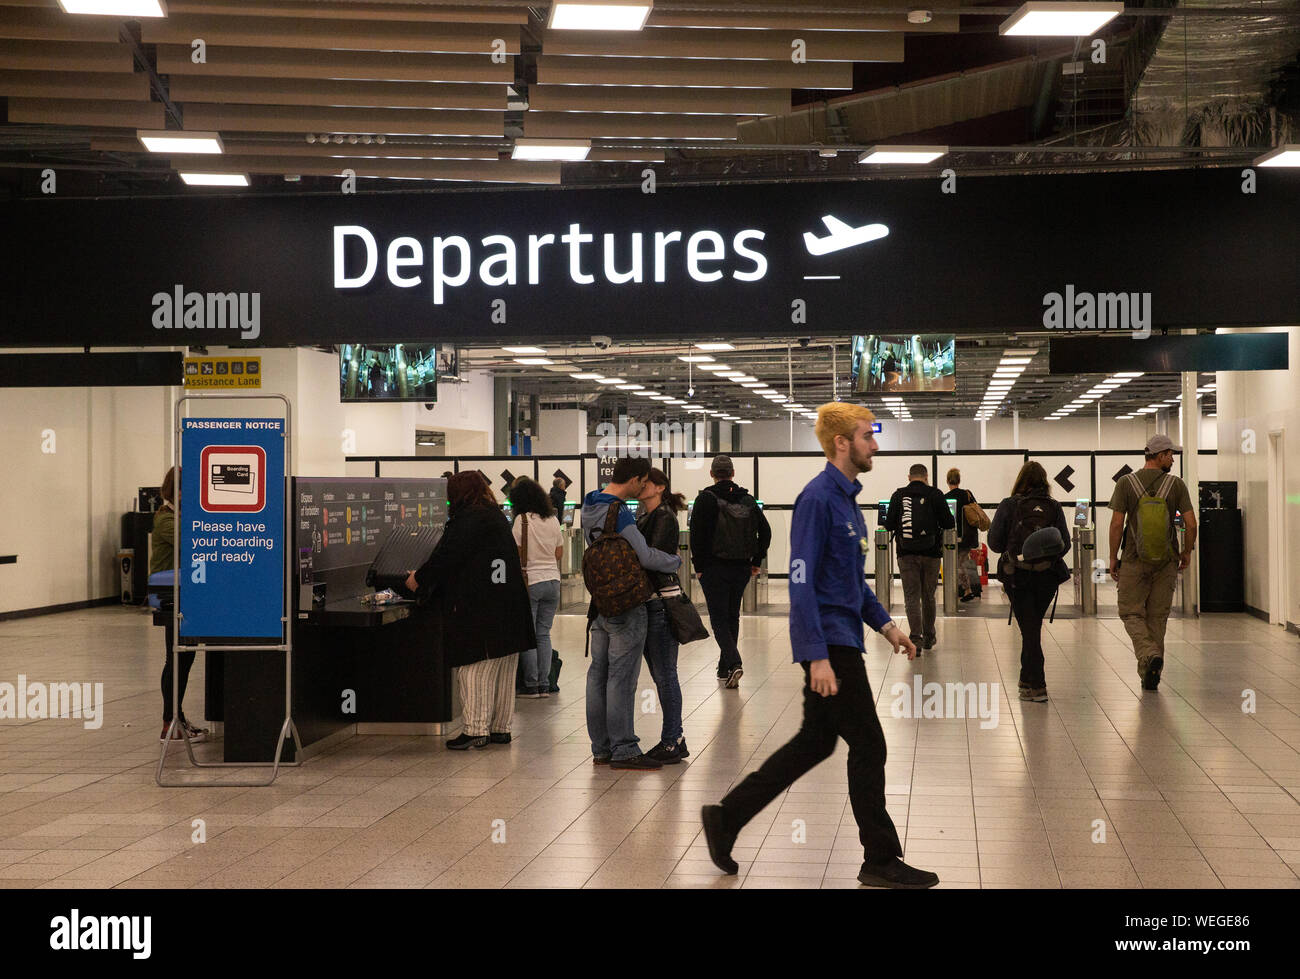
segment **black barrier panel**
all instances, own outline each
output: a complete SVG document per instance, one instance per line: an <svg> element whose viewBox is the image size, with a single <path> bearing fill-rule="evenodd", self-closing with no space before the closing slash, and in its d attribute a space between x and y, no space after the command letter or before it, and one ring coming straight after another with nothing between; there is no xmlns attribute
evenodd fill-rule
<svg viewBox="0 0 1300 979"><path fill-rule="evenodd" d="M1288 336L1284 333L1150 336L1144 339L1094 336L1052 339L1049 345L1049 372L1055 374L1110 373L1120 371L1137 371L1163 373L1274 370L1288 370Z"/></svg>
<svg viewBox="0 0 1300 979"><path fill-rule="evenodd" d="M961 178L957 194L942 194L940 179L857 181L694 188L490 191L463 193L370 193L282 197L212 196L139 200L28 200L4 204L5 233L0 240L0 343L24 345L276 345L609 337L760 335L787 337L857 333L873 328L901 334L1044 329L1052 295L1120 293L1134 297L1133 320L1153 328L1285 324L1300 321L1300 174L1260 171L1257 195L1243 195L1238 170L1230 168L1189 171ZM1126 223L1133 214L1159 214L1136 235Z"/></svg>
<svg viewBox="0 0 1300 979"><path fill-rule="evenodd" d="M170 352L151 352L86 354L10 354L0 357L0 387L164 386L176 386L182 383L182 353Z"/></svg>

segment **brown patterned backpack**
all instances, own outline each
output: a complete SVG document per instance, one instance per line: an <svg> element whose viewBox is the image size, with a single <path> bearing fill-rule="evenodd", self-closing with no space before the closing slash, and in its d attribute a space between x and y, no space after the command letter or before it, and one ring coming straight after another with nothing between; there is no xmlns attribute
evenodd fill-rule
<svg viewBox="0 0 1300 979"><path fill-rule="evenodd" d="M582 565L584 582L599 614L608 617L617 616L647 601L653 594L653 589L631 543L616 531L620 502L611 502L601 532L585 550Z"/></svg>

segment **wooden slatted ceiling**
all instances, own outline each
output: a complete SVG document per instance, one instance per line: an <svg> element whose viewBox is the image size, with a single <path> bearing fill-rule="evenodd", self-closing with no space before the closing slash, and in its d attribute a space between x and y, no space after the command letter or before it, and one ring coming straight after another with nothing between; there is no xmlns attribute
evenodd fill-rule
<svg viewBox="0 0 1300 979"><path fill-rule="evenodd" d="M663 6L652 9L646 28L716 28L806 31L810 30L833 31L885 31L923 33L956 33L959 26L959 17L955 15L936 15L929 24L915 25L908 22L905 14L864 13L850 14L827 14L812 6L804 13L774 13L711 11L676 11ZM896 0L888 0L888 6L899 6ZM944 4L955 7L961 3Z"/></svg>
<svg viewBox="0 0 1300 979"><path fill-rule="evenodd" d="M526 5L517 7L427 6L417 2L348 4L324 2L320 0L278 0L274 3L263 0L167 0L169 14L192 14L270 17L299 17L329 19L355 19L363 15L366 20L390 20L406 22L446 23L476 23L526 25L530 19Z"/></svg>
<svg viewBox="0 0 1300 979"><path fill-rule="evenodd" d="M902 62L904 39L901 33L836 32L824 31L696 30L660 29L626 36L601 34L594 32L548 31L543 40L543 48L548 54L608 58L722 59L791 62L796 41L804 41L807 62Z"/></svg>
<svg viewBox="0 0 1300 979"><path fill-rule="evenodd" d="M199 103L185 106L186 128L202 131L263 132L301 133L308 132L371 133L437 136L502 136L504 128L504 112L388 109L350 109L305 107L208 105Z"/></svg>
<svg viewBox="0 0 1300 979"><path fill-rule="evenodd" d="M9 98L8 103L8 121L12 123L30 123L71 126L93 126L161 130L165 124L165 109L161 103L101 100Z"/></svg>
<svg viewBox="0 0 1300 979"><path fill-rule="evenodd" d="M503 85L451 84L416 82L360 82L327 80L202 77L178 75L170 79L170 95L173 100L183 103L210 103L244 105L300 105L330 107L360 107L486 110L502 110L505 104L505 94Z"/></svg>
<svg viewBox="0 0 1300 979"><path fill-rule="evenodd" d="M669 59L603 59L557 56L544 53L537 58L537 75L539 84L564 85L651 86L729 88L802 88L832 90L850 90L853 86L853 66L847 63L816 63L799 65L791 63L712 60L676 61Z"/></svg>
<svg viewBox="0 0 1300 979"><path fill-rule="evenodd" d="M0 70L15 70L48 72L73 71L131 73L135 70L131 52L116 39L112 42L73 42L69 43L35 40L0 40Z"/></svg>
<svg viewBox="0 0 1300 979"><path fill-rule="evenodd" d="M520 54L520 38L518 29L500 30L490 25L445 23L434 25L353 20L315 20L307 18L231 17L196 15L141 20L141 40L146 43L189 44L198 37L208 43L255 47L461 54L477 54L487 61L498 49L508 54Z"/></svg>
<svg viewBox="0 0 1300 979"><path fill-rule="evenodd" d="M361 158L342 160L308 156L291 157L239 156L224 154L219 157L209 155L171 156L169 162L175 169L193 172L232 172L275 175L288 173L315 176L341 176L344 169L351 169L360 179L365 177L557 185L561 179L561 164L505 160L488 162L445 160L371 159Z"/></svg>
<svg viewBox="0 0 1300 979"><path fill-rule="evenodd" d="M136 74L87 72L40 72L0 70L0 95L14 97L69 99L101 99L149 102L149 78L141 72Z"/></svg>
<svg viewBox="0 0 1300 979"><path fill-rule="evenodd" d="M740 89L734 90L699 88L620 88L593 86L570 86L536 85L529 90L530 109L535 111L669 113L677 114L767 115L789 112L792 106L788 89Z"/></svg>

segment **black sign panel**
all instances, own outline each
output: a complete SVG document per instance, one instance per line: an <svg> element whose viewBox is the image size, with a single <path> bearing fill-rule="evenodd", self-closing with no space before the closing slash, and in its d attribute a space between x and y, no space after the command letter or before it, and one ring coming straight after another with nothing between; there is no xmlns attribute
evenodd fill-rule
<svg viewBox="0 0 1300 979"><path fill-rule="evenodd" d="M444 526L447 518L446 479L397 479L298 477L295 483L295 545L300 555L310 551L314 570L319 572L354 566L369 566L393 528L399 524L436 528Z"/></svg>
<svg viewBox="0 0 1300 979"><path fill-rule="evenodd" d="M1158 373L1277 370L1288 370L1288 338L1286 333L1252 333L1154 336L1122 339L1108 336L1081 336L1051 341L1049 347L1049 369L1052 374L1107 373L1121 371L1138 371ZM1300 268L1295 275L1300 279Z"/></svg>
<svg viewBox="0 0 1300 979"><path fill-rule="evenodd" d="M182 380L182 354L178 352L127 352L91 354L10 354L0 357L0 387L178 386Z"/></svg>
<svg viewBox="0 0 1300 979"><path fill-rule="evenodd" d="M1244 195L1236 168L1177 172L960 178L956 194L942 194L940 179L748 185L729 187L554 191L528 190L456 194L382 193L296 197L211 197L135 200L33 200L4 204L5 234L0 237L0 342L7 344L222 345L467 340L755 334L793 336L885 330L896 334L1042 329L1051 295L1129 294L1153 327L1290 324L1300 321L1300 173L1260 171L1256 195Z"/></svg>

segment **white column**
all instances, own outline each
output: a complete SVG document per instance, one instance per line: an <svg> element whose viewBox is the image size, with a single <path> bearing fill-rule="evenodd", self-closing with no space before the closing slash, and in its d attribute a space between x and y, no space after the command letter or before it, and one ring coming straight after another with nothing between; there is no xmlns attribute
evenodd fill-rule
<svg viewBox="0 0 1300 979"><path fill-rule="evenodd" d="M1018 409L1013 409L1013 430L1012 447L1017 449L1020 448L1019 433L1019 414Z"/></svg>

